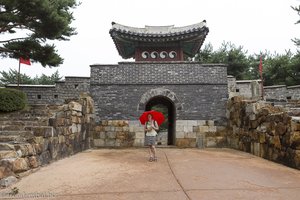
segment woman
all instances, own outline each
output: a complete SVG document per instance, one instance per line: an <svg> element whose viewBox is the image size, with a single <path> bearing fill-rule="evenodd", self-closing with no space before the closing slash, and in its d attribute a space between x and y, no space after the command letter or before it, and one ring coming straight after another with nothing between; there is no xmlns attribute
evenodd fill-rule
<svg viewBox="0 0 300 200"><path fill-rule="evenodd" d="M150 162L155 161L157 161L155 145L157 132L155 132L159 130L159 128L157 122L154 120L151 114L148 114L148 120L145 124L145 126L144 128L146 132L145 142L148 147L149 145L149 153L150 157L149 160Z"/></svg>

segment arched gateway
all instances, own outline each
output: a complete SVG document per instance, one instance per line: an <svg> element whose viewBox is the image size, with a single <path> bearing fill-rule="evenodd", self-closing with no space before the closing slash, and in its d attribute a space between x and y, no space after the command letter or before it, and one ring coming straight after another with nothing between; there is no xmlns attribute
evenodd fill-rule
<svg viewBox="0 0 300 200"><path fill-rule="evenodd" d="M166 125L167 131L166 129L167 135L166 134L167 139L166 144L169 145L173 145L175 144L176 130L176 110L179 110L178 111L182 109L182 104L178 99L175 93L167 89L163 88L155 88L157 89L152 89L143 94L138 106L138 110L144 111L148 111L152 109L156 106L162 106L166 108L168 117L166 120Z"/></svg>
<svg viewBox="0 0 300 200"><path fill-rule="evenodd" d="M133 58L136 62L120 62L114 65L91 65L90 92L95 102L96 118L98 125L95 141L95 146L144 146L144 130L138 120L140 115L154 106L163 105L168 111L168 144L194 147L199 143L201 136L200 126L206 126L221 122L225 117L225 103L227 99L227 69L225 65L219 64L201 64L197 62L185 61L186 57L193 57L199 50L209 32L205 21L185 27L165 26L147 26L140 28L125 26L113 22L110 34L121 57L125 59Z"/></svg>

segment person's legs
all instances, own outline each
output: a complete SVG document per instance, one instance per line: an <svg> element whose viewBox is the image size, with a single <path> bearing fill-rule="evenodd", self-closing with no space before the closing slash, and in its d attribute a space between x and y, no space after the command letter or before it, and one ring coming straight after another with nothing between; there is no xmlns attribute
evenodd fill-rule
<svg viewBox="0 0 300 200"><path fill-rule="evenodd" d="M149 160L150 162L153 161L154 157L152 151L152 147L153 146L149 145Z"/></svg>
<svg viewBox="0 0 300 200"><path fill-rule="evenodd" d="M156 152L156 150L155 145L152 145L151 148L152 148L152 152L154 159L154 161L157 161Z"/></svg>

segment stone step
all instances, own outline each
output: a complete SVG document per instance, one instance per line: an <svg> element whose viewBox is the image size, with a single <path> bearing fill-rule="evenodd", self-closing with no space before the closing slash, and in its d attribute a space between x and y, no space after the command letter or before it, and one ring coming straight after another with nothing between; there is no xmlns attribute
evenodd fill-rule
<svg viewBox="0 0 300 200"><path fill-rule="evenodd" d="M32 131L28 130L11 130L13 131L6 130L8 131L3 130L5 131L0 131L0 136L17 136L28 137L32 137L34 136Z"/></svg>
<svg viewBox="0 0 300 200"><path fill-rule="evenodd" d="M37 120L20 121L18 120L6 120L0 121L0 126L8 126L12 125L19 126L38 126L42 125L43 126L47 126L48 124L48 119L44 119L39 121Z"/></svg>
<svg viewBox="0 0 300 200"><path fill-rule="evenodd" d="M13 144L5 142L0 142L0 151L11 151L15 150L15 148Z"/></svg>
<svg viewBox="0 0 300 200"><path fill-rule="evenodd" d="M16 152L17 151L9 150L2 150L4 151L0 151L0 160L3 159L13 158L17 158L18 156Z"/></svg>

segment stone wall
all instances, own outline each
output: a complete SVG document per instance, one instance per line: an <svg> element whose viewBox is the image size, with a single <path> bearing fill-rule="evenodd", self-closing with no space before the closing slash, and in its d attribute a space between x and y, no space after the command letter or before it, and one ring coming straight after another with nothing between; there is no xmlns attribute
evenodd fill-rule
<svg viewBox="0 0 300 200"><path fill-rule="evenodd" d="M229 147L245 151L264 158L270 160L281 163L300 169L300 119L296 117L291 117L279 107L274 107L263 102L259 102L243 100L241 97L234 97L229 100L227 105L229 122L228 127L228 133L227 140Z"/></svg>
<svg viewBox="0 0 300 200"><path fill-rule="evenodd" d="M90 148L91 144L90 131L89 131L94 118L93 101L90 97L83 97L77 102L71 101L67 104L59 106L36 106L32 105L28 111L23 111L5 114L0 114L0 186L7 186L12 182L17 180L16 177L20 177L37 168L50 162L69 156L86 149Z"/></svg>
<svg viewBox="0 0 300 200"><path fill-rule="evenodd" d="M267 101L285 101L287 100L287 96L288 94L286 85L277 85L273 86L265 86L264 89L264 96Z"/></svg>
<svg viewBox="0 0 300 200"><path fill-rule="evenodd" d="M97 148L112 147L143 147L145 138L144 128L138 120L102 120L93 127L90 132L93 137L93 146ZM226 146L226 142L225 127L221 126L216 126L213 120L177 120L176 123L175 146L182 148L189 147L196 147L200 148L213 147L222 147ZM167 132L162 132L166 135L161 135L159 131L157 139L157 143L162 141L162 145L167 145L166 141L167 139ZM166 137L161 139L160 140L159 136Z"/></svg>
<svg viewBox="0 0 300 200"><path fill-rule="evenodd" d="M93 98L95 100L96 114L99 120L136 120L146 108L139 106L142 99L145 94L152 90L163 91L164 89L169 91L177 102L172 103L181 105L176 111L176 118L183 120L211 120L220 121L225 118L225 106L228 94L227 91L227 70L225 65L204 65L194 62L166 62L162 63L142 62L132 62L128 63L119 63L119 65L91 65L91 87L90 91Z"/></svg>
<svg viewBox="0 0 300 200"><path fill-rule="evenodd" d="M226 136L225 131L224 131L226 127L222 126L216 126L213 120L178 120L176 123L176 143L175 143L177 147L193 147L202 148L221 147L225 147L226 145Z"/></svg>
<svg viewBox="0 0 300 200"><path fill-rule="evenodd" d="M77 99L83 93L89 93L90 83L90 77L65 77L65 81L59 81L54 85L20 85L19 88L27 94L28 102L30 104L44 104L59 105L65 102L66 99ZM8 88L17 88L17 84L10 84L5 86Z"/></svg>
<svg viewBox="0 0 300 200"><path fill-rule="evenodd" d="M300 100L300 85L295 85L297 86L291 86L287 87L287 98L293 100Z"/></svg>

